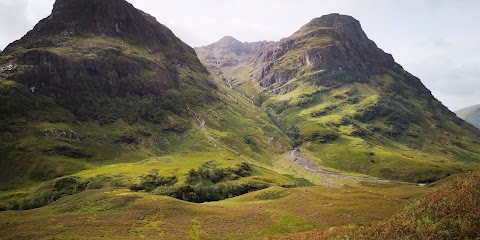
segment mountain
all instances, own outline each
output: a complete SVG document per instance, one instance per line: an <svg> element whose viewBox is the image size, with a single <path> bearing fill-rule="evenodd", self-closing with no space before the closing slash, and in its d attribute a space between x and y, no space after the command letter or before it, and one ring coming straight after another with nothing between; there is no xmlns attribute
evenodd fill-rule
<svg viewBox="0 0 480 240"><path fill-rule="evenodd" d="M475 105L470 107L469 107L456 111L457 116L470 123L474 125L475 127L480 128L480 105Z"/></svg>
<svg viewBox="0 0 480 240"><path fill-rule="evenodd" d="M135 8L125 0L57 0L50 16L42 20L21 39L10 44L0 55L0 150L0 190L7 190L7 197L0 199L7 204L12 196L8 191L27 189L24 199L39 193L31 189L41 184L52 185L44 182L67 176L74 176L73 183L84 189L79 182L101 176L115 179L125 186L138 182L138 177L156 169L163 176L177 176L181 178L192 169L199 167L232 167L248 161L248 169L271 163L273 156L292 149L290 139L270 121L264 112L250 103L240 95L223 86L218 86L198 59L194 50L175 36L168 28L158 22L151 16ZM287 185L294 184L290 178L266 169L260 172L269 176L253 181L264 187L271 184ZM131 167L121 170L109 171L107 166L124 163ZM144 159L144 164L132 165ZM42 203L51 201L46 197ZM155 159L161 156L168 160Z"/></svg>
<svg viewBox="0 0 480 240"><path fill-rule="evenodd" d="M245 43L228 36L217 43L193 50L152 17L123 0L57 0L50 16L41 21L21 39L10 44L0 55L0 230L4 239L85 238L134 239L253 239L281 237L292 233L350 225L365 225L375 220L388 219L401 208L450 180L449 175L478 169L478 130L458 118L435 99L419 80L406 72L364 35L358 22L351 17L335 14L315 19L293 35L278 42ZM427 188L410 182L429 183L444 178ZM469 216L462 216L460 222L471 222Z"/></svg>
<svg viewBox="0 0 480 240"><path fill-rule="evenodd" d="M271 120L295 141L295 145L301 152L314 158L321 165L344 171L366 174L384 178L418 182L430 182L473 167L470 163L477 163L480 156L478 137L480 132L457 117L437 100L419 79L407 72L386 53L367 37L358 21L352 17L338 14L331 14L314 19L292 35L277 42L268 44L263 49L249 56L255 60L238 64L244 71L229 71L236 66L212 65L210 59L218 49L212 48L220 43L197 49L201 61L214 73L230 72L230 79L238 79L242 85L232 87L252 99L269 114ZM226 55L237 55L231 48ZM217 79L223 78L217 74ZM226 51L224 46L221 51Z"/></svg>
<svg viewBox="0 0 480 240"><path fill-rule="evenodd" d="M240 89L244 96L251 101L256 101L256 89L252 74L254 62L257 54L265 47L273 42L264 41L258 42L241 42L230 36L226 36L217 42L201 48L196 48L195 50L205 66L215 75L219 77L220 81L224 83L231 88Z"/></svg>

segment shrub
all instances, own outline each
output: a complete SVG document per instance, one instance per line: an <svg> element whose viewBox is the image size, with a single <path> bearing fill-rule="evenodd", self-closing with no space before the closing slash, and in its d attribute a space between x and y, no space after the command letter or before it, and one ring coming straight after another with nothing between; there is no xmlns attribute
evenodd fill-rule
<svg viewBox="0 0 480 240"><path fill-rule="evenodd" d="M187 177L186 183L192 185L202 182L218 183L219 182L230 179L237 179L240 177L244 177L249 176L253 173L253 169L248 163L244 162L231 168L222 168L213 162L207 162L197 169L198 170L192 169L190 170Z"/></svg>
<svg viewBox="0 0 480 240"><path fill-rule="evenodd" d="M201 203L211 201L217 201L241 195L246 193L263 189L271 186L265 183L255 182L249 182L240 184L228 182L223 183L211 184L207 183L199 183L193 186L191 185L184 185L176 187L171 188L166 194L167 195L179 199L191 202Z"/></svg>
<svg viewBox="0 0 480 240"><path fill-rule="evenodd" d="M229 168L222 168L213 162L207 162L197 169L191 169L187 175L186 183L181 185L177 184L177 177L160 177L156 171L141 177L140 184L131 186L130 189L134 191L144 190L148 192L154 192L155 194L169 196L186 201L199 203L204 202L221 200L227 198L241 195L253 191L263 189L270 186L269 184L256 182L239 183L233 183L229 180L233 180L252 175L254 170L250 164L244 162Z"/></svg>
<svg viewBox="0 0 480 240"><path fill-rule="evenodd" d="M208 162L204 164L199 168L197 170L193 169L190 170L187 177L187 184L194 184L198 183L202 181L208 181L212 183L217 183L225 179L225 178L228 174L228 170L218 167L215 163L211 162Z"/></svg>
<svg viewBox="0 0 480 240"><path fill-rule="evenodd" d="M172 186L178 182L178 178L176 176L172 176L166 177L158 175L158 171L151 171L149 174L141 176L140 179L140 184L134 184L129 187L133 191L139 191L144 190L147 192L151 192L157 188L159 187L166 186Z"/></svg>
<svg viewBox="0 0 480 240"><path fill-rule="evenodd" d="M334 228L324 231L316 231L297 234L286 239L433 239L480 239L480 212L477 207L480 206L480 173L476 172L455 177L443 186L427 195L423 198L407 207L388 220L372 223L365 226Z"/></svg>
<svg viewBox="0 0 480 240"><path fill-rule="evenodd" d="M248 163L244 162L240 164L235 166L236 167L231 168L230 171L238 176L242 177L246 177L251 175L253 171L253 169Z"/></svg>
<svg viewBox="0 0 480 240"><path fill-rule="evenodd" d="M123 178L123 175L121 174L116 175L112 176L113 175L104 174L106 175L98 175L88 180L88 182L86 186L86 189L100 189L108 187L127 187L128 185Z"/></svg>
<svg viewBox="0 0 480 240"><path fill-rule="evenodd" d="M28 198L24 199L20 202L11 202L4 210L28 210L37 208L45 206L65 196L73 195L86 190L87 182L75 177L66 177L51 181L44 184L36 190L33 196L29 200Z"/></svg>

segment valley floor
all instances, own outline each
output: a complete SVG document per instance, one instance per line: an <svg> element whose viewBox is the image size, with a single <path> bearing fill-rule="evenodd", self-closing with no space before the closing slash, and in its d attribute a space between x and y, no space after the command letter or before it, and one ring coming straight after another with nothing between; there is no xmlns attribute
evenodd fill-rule
<svg viewBox="0 0 480 240"><path fill-rule="evenodd" d="M411 185L367 183L356 186L330 187L321 186L294 188L273 187L222 201L200 204L190 203L171 198L141 192L137 193L126 190L116 189L88 190L79 194L63 198L49 206L27 211L9 211L0 213L0 230L3 239L96 239L100 238L111 239L261 239L284 236L294 233L318 229L323 230L337 226L364 224L378 220L387 219L407 204L432 190L432 189Z"/></svg>

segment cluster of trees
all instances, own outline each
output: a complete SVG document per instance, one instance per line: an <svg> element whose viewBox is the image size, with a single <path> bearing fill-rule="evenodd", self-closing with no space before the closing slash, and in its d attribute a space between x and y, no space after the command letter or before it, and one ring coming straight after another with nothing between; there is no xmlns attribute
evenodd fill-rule
<svg viewBox="0 0 480 240"><path fill-rule="evenodd" d="M82 181L78 178L74 177L65 177L67 178L62 178L44 185L37 190L34 195L30 198L26 198L20 201L11 201L5 206L0 207L0 210L27 210L41 207L49 204L65 196L72 195L86 190L88 183L87 181Z"/></svg>
<svg viewBox="0 0 480 240"><path fill-rule="evenodd" d="M236 183L232 180L237 180L244 177L251 176L254 170L249 164L244 162L233 167L225 168L220 167L213 162L207 162L197 169L191 169L187 175L187 178L184 184L178 184L178 178L175 176L168 176L170 177L161 176L155 171L141 177L139 184L135 184L130 187L131 191L142 191L152 192L156 194L168 196L187 201L201 203L201 202L216 201L231 197L238 196L250 192L266 188L270 186L265 183L255 182L251 181L242 183Z"/></svg>
<svg viewBox="0 0 480 240"><path fill-rule="evenodd" d="M223 168L212 162L207 162L197 169L191 169L187 175L185 183L180 184L177 176L163 176L159 175L158 171L153 171L140 177L140 182L137 184L130 184L122 176L100 175L87 180L76 177L67 177L48 182L44 184L30 197L17 201L12 201L6 204L0 206L0 211L5 210L27 210L45 206L65 196L73 195L89 189L100 189L110 187L128 187L133 191L144 191L192 202L199 202L216 201L269 187L268 183L250 181L239 183L233 181L253 175L254 170L250 164L244 162L228 168Z"/></svg>
<svg viewBox="0 0 480 240"><path fill-rule="evenodd" d="M66 177L50 181L43 184L33 193L33 195L20 200L14 200L0 206L0 211L5 210L28 210L42 207L50 204L58 200L63 197L77 194L90 189L100 189L110 187L126 187L130 184L122 178L124 176L116 175L100 175L87 180L76 177Z"/></svg>

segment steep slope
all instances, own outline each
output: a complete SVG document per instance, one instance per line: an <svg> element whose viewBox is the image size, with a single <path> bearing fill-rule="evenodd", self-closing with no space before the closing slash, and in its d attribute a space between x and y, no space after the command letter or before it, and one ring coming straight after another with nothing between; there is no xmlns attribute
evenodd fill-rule
<svg viewBox="0 0 480 240"><path fill-rule="evenodd" d="M468 107L457 111L455 112L457 116L470 123L474 125L475 127L480 128L480 105L476 105L474 106Z"/></svg>
<svg viewBox="0 0 480 240"><path fill-rule="evenodd" d="M243 96L252 101L258 101L257 93L260 87L254 79L253 76L253 64L256 58L256 55L265 47L274 42L261 41L263 42L241 42L230 36L226 36L217 42L204 47L194 48L202 62L219 81L222 82L230 88L235 89L244 94Z"/></svg>
<svg viewBox="0 0 480 240"><path fill-rule="evenodd" d="M272 156L292 148L290 140L270 121L264 112L224 86L218 86L198 59L193 49L177 38L172 32L149 15L135 8L125 0L57 0L50 16L41 21L21 39L9 45L0 55L0 190L13 190L45 183L46 187L56 185L46 181L67 175L76 174L73 180L55 179L62 187L64 182L83 188L81 182L99 176L111 178L113 171L106 166L124 169L113 178L122 182L123 187L138 181L138 177L156 169L164 176L177 175L180 183L184 182L188 171L212 161L220 167L227 169L243 162L249 162L256 171L251 177L254 182L257 175L265 175L259 182L269 181L274 184L286 185L293 184L289 178L258 166L269 167ZM28 198L40 192L30 189L23 193L1 192L0 200L7 203L12 196L21 202L22 196ZM168 156L167 160L154 159L162 156ZM253 138L259 132L263 137ZM150 160L135 164L131 164L146 159Z"/></svg>
<svg viewBox="0 0 480 240"><path fill-rule="evenodd" d="M258 53L253 63L246 69L253 69L241 76L254 76L242 82L257 90L247 92L259 99L258 104L269 114L270 118L292 138L301 152L315 157L320 164L341 170L367 174L385 178L419 182L430 182L456 172L478 167L480 156L480 144L477 140L480 132L458 118L438 101L432 95L419 79L406 72L391 56L380 49L364 33L359 22L351 17L338 14L331 14L313 20L289 37L268 45ZM243 92L245 88L236 90Z"/></svg>

